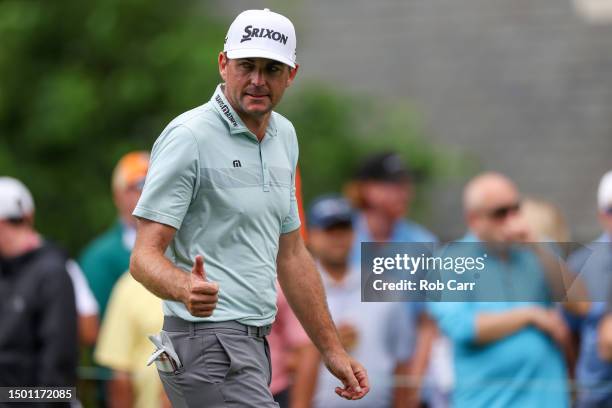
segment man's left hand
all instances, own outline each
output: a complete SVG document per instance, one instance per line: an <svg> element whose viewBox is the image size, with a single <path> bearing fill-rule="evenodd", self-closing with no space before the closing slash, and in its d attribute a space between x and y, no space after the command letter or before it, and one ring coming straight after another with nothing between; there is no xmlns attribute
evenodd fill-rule
<svg viewBox="0 0 612 408"><path fill-rule="evenodd" d="M349 400L355 400L363 398L369 391L369 382L366 370L361 364L352 358L345 352L331 354L323 357L326 366L331 373L341 381L344 387L336 387L335 392L340 396Z"/></svg>

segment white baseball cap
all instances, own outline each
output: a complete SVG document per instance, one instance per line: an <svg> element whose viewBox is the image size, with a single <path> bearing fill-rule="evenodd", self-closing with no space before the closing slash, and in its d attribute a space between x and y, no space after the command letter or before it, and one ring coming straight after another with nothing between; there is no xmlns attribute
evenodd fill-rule
<svg viewBox="0 0 612 408"><path fill-rule="evenodd" d="M273 12L267 9L261 10L246 10L239 14L230 26L225 40L224 49L229 59L261 57L271 59L281 62L294 68L296 64L296 36L294 27L291 21L283 15Z"/></svg>
<svg viewBox="0 0 612 408"><path fill-rule="evenodd" d="M22 218L25 216L31 215L34 211L34 202L31 194L24 184L18 180L10 177L0 177L0 219Z"/></svg>
<svg viewBox="0 0 612 408"><path fill-rule="evenodd" d="M604 175L601 180L599 185L598 196L598 206L600 210L605 210L612 207L612 170Z"/></svg>

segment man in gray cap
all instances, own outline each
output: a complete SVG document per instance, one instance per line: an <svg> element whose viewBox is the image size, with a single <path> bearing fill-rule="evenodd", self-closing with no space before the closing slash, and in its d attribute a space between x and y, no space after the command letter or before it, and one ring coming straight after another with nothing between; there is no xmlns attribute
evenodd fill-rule
<svg viewBox="0 0 612 408"><path fill-rule="evenodd" d="M295 194L295 171L298 158L298 146L294 128L288 120L272 111L294 79L298 69L295 59L296 38L293 24L285 16L266 10L246 10L234 20L228 31L223 52L219 53L218 66L223 80L208 103L180 115L167 126L155 143L143 192L134 213L139 219L136 244L132 254L130 270L134 277L155 294L164 299L164 327L159 336L152 339L158 348L152 357L174 407L208 407L243 406L276 407L268 388L271 377L269 354L266 337L276 313L276 276L292 308L321 354L327 367L342 383L334 392L347 399L361 399L369 390L367 375L363 366L350 357L343 348L329 314L320 277L299 233L300 222Z"/></svg>

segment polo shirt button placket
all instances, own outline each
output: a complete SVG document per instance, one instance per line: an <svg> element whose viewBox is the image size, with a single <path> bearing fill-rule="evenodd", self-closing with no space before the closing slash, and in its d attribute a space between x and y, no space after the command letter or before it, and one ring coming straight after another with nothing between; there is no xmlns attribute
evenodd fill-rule
<svg viewBox="0 0 612 408"><path fill-rule="evenodd" d="M269 178L269 171L268 166L265 160L262 148L261 147L261 143L260 141L259 147L261 164L262 168L263 186L263 190L264 192L268 192L270 191Z"/></svg>

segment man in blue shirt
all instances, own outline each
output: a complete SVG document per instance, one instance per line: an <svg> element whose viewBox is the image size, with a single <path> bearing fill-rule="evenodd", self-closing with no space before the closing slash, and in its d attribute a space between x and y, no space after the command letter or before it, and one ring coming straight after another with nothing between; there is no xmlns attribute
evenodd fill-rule
<svg viewBox="0 0 612 408"><path fill-rule="evenodd" d="M561 349L568 339L568 331L560 315L552 306L545 275L534 252L517 248L503 250L504 244L535 241L519 214L520 202L518 190L510 180L500 174L486 173L475 178L467 186L464 193L464 207L467 223L471 233L461 241L474 243L462 249L461 256L471 256L470 251L479 252L486 246L488 255L486 269L480 275L497 276L507 282L499 287L512 286L518 291L509 292L508 298L495 302L460 302L430 303L429 308L440 328L452 340L456 382L452 397L453 407L565 407L569 405L566 368ZM534 300L521 302L512 301L518 292L521 298Z"/></svg>
<svg viewBox="0 0 612 408"><path fill-rule="evenodd" d="M580 334L580 350L576 370L576 378L578 385L578 407L599 407L612 405L612 363L602 360L598 353L598 327L604 315L609 312L604 301L609 298L609 292L612 285L612 245L610 244L612 235L612 170L601 179L598 194L598 206L599 218L604 231L600 237L584 248L572 254L568 262L571 269L580 276L587 286L589 294L594 301L587 315L582 318L578 318L572 315L567 315L572 329ZM607 341L603 340L602 348L606 350ZM605 338L609 337L602 333Z"/></svg>

